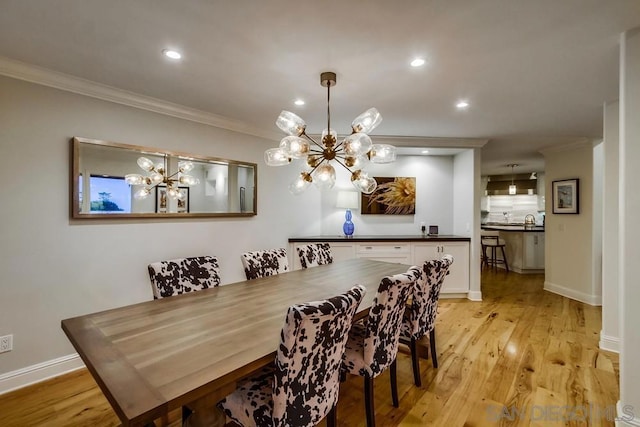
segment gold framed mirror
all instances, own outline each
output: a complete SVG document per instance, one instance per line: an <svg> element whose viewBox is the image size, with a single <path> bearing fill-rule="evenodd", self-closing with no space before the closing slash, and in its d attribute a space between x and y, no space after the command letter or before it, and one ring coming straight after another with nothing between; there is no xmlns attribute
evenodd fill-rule
<svg viewBox="0 0 640 427"><path fill-rule="evenodd" d="M71 217L77 219L169 218L220 217L245 217L257 215L257 165L254 163L168 151L155 148L77 137L72 138L71 198Z"/></svg>

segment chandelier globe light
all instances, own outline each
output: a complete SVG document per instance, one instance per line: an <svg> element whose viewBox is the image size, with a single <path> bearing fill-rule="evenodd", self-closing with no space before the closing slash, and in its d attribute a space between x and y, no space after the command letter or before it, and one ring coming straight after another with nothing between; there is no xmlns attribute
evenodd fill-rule
<svg viewBox="0 0 640 427"><path fill-rule="evenodd" d="M161 184L166 185L166 193L168 197L174 200L184 200L186 193L179 191L179 185L186 186L191 186L199 184L199 179L185 173L192 170L194 166L191 161L178 161L178 171L171 175L168 175L166 160L162 163L155 164L149 159L145 157L139 157L137 163L142 169L150 175L130 174L125 175L125 181L129 184L135 186L143 186L139 190L134 193L134 198L139 200L146 199L154 188Z"/></svg>
<svg viewBox="0 0 640 427"><path fill-rule="evenodd" d="M296 195L305 191L312 182L321 190L327 190L334 187L336 180L336 172L332 163L337 163L350 172L352 185L364 194L371 194L376 188L378 183L363 170L371 163L390 163L396 160L396 147L386 144L373 144L368 134L380 124L382 117L376 108L368 109L353 120L351 134L338 143L338 134L331 127L330 104L330 88L336 85L336 74L332 72L323 72L320 77L321 85L327 88L327 127L322 131L320 144L306 133L306 124L302 118L289 111L283 110L276 121L276 125L287 135L280 142L279 147L266 150L264 156L266 164L270 166L282 166L290 164L294 160L301 159L306 163L306 167L289 186L289 191Z"/></svg>

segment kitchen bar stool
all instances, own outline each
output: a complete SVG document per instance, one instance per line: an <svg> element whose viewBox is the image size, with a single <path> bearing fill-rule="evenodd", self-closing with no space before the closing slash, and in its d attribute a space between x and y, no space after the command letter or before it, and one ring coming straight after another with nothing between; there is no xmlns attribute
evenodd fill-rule
<svg viewBox="0 0 640 427"><path fill-rule="evenodd" d="M482 267L489 266L496 270L498 264L503 264L507 272L509 272L509 268L505 248L506 248L506 244L505 240L499 237L499 232L482 231L481 236L482 263ZM498 258L497 253L498 249L501 249L502 258ZM489 255L487 254L487 250L489 250Z"/></svg>

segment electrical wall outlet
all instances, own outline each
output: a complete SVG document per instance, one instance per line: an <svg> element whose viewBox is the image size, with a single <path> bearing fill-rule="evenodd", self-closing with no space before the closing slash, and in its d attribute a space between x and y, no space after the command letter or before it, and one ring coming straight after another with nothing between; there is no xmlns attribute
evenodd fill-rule
<svg viewBox="0 0 640 427"><path fill-rule="evenodd" d="M8 335L0 337L0 353L11 351L13 347L13 335Z"/></svg>

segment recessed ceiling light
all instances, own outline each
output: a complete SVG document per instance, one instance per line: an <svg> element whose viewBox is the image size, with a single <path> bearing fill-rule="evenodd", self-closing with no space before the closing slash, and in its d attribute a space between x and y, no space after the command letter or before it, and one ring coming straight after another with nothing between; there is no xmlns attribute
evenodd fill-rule
<svg viewBox="0 0 640 427"><path fill-rule="evenodd" d="M162 51L165 56L171 59L177 60L181 59L182 56L180 52L173 50L169 49L165 49Z"/></svg>
<svg viewBox="0 0 640 427"><path fill-rule="evenodd" d="M456 107L459 109L464 109L468 108L470 104L465 100L461 100L456 103Z"/></svg>
<svg viewBox="0 0 640 427"><path fill-rule="evenodd" d="M428 154L429 152L429 150L423 150L422 149L421 154Z"/></svg>
<svg viewBox="0 0 640 427"><path fill-rule="evenodd" d="M305 102L303 100L299 99L297 99L294 103L295 105L300 106L305 105Z"/></svg>
<svg viewBox="0 0 640 427"><path fill-rule="evenodd" d="M425 64L425 60L421 58L416 58L409 64L413 67L419 67Z"/></svg>

